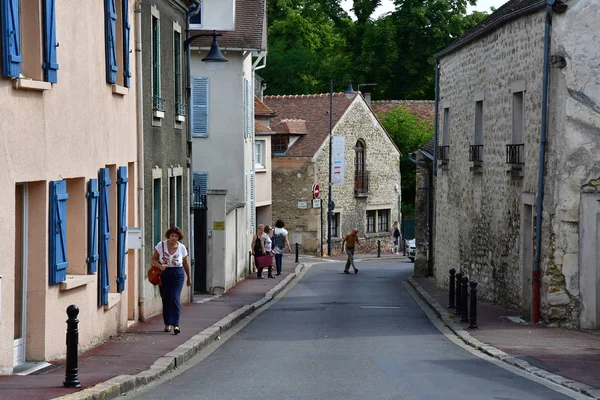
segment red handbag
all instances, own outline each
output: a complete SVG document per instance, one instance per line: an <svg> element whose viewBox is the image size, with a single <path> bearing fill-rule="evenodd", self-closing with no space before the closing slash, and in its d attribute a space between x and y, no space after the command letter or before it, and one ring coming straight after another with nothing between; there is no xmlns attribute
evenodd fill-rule
<svg viewBox="0 0 600 400"><path fill-rule="evenodd" d="M256 256L255 259L256 266L259 268L272 267L274 258L272 254L268 255Z"/></svg>
<svg viewBox="0 0 600 400"><path fill-rule="evenodd" d="M148 274L148 281L152 284L156 286L157 285L161 285L161 276L163 272L160 268L153 266L149 269Z"/></svg>

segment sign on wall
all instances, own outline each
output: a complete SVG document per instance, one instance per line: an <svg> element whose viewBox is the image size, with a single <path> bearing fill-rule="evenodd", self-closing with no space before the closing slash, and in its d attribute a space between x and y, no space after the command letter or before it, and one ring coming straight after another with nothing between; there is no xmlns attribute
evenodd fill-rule
<svg viewBox="0 0 600 400"><path fill-rule="evenodd" d="M341 136L333 136L332 151L332 185L344 185L344 157L345 137Z"/></svg>

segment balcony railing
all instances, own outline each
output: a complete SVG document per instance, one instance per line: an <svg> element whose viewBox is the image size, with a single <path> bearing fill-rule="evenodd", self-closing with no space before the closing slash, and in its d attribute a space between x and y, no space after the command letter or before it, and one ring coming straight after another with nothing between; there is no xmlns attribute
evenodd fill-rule
<svg viewBox="0 0 600 400"><path fill-rule="evenodd" d="M476 163L482 163L483 161L483 145L470 145L469 154L469 161Z"/></svg>
<svg viewBox="0 0 600 400"><path fill-rule="evenodd" d="M438 147L438 160L442 161L443 163L449 161L449 150L450 146L448 145L443 145Z"/></svg>
<svg viewBox="0 0 600 400"><path fill-rule="evenodd" d="M507 144L506 147L506 163L509 164L520 165L524 164L524 144Z"/></svg>
<svg viewBox="0 0 600 400"><path fill-rule="evenodd" d="M158 96L153 96L153 109L157 111L165 111L164 105L165 101L165 99Z"/></svg>
<svg viewBox="0 0 600 400"><path fill-rule="evenodd" d="M357 170L356 172L355 170L354 189L355 195L364 195L368 194L369 186L368 171L363 171Z"/></svg>
<svg viewBox="0 0 600 400"><path fill-rule="evenodd" d="M176 114L181 116L185 116L186 114L186 108L185 104L177 102L176 105Z"/></svg>

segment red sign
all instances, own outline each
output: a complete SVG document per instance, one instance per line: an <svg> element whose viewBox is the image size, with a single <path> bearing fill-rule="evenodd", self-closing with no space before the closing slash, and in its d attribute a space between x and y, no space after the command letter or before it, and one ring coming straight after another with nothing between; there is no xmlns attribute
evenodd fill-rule
<svg viewBox="0 0 600 400"><path fill-rule="evenodd" d="M314 184L312 188L313 192L313 197L314 199L318 199L320 194L320 189L318 184Z"/></svg>

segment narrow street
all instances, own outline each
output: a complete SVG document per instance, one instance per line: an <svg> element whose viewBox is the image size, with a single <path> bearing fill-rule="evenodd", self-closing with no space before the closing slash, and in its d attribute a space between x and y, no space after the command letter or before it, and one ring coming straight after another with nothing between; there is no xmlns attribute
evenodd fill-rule
<svg viewBox="0 0 600 400"><path fill-rule="evenodd" d="M359 274L343 275L343 263L335 262L315 264L287 294L260 314L203 360L176 376L168 375L158 383L128 396L143 399L188 398L194 399L566 399L570 397L499 367L472 354L450 341L436 329L405 287L403 281L411 272L412 264L404 260L358 262Z"/></svg>

